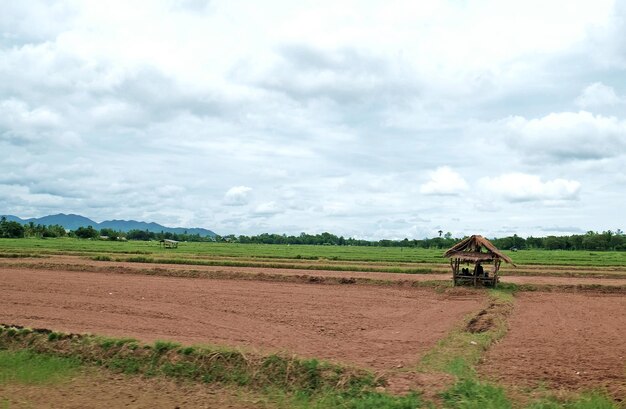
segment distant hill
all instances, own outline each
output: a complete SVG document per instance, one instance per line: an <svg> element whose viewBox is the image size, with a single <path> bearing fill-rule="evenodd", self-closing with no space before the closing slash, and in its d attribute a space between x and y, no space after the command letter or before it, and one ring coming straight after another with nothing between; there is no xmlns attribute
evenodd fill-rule
<svg viewBox="0 0 626 409"><path fill-rule="evenodd" d="M60 225L69 230L75 230L81 227L91 226L97 229L108 228L120 231L127 232L131 230L145 230L156 233L163 232L167 232L179 234L197 234L203 237L214 237L216 234L209 229L199 228L167 227L153 222L146 222L131 220L109 220L98 223L84 216L73 214L57 214L38 218L22 219L18 217L10 215L6 215L7 220L27 224L31 222L44 225Z"/></svg>

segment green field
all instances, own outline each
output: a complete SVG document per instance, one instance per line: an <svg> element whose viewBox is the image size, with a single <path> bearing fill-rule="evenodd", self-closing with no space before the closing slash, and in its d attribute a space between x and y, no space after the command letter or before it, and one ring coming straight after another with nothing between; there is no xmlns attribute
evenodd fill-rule
<svg viewBox="0 0 626 409"><path fill-rule="evenodd" d="M141 255L158 258L201 259L227 258L244 260L249 259L325 260L338 261L386 263L390 265L404 263L436 263L447 264L447 260L441 256L445 250L402 247L321 246L299 245L279 245L181 242L178 249L162 249L158 242L132 241L122 242L74 239L70 238L40 239L32 239L0 239L0 256L23 255L69 254L74 255L97 255L101 254L122 255ZM626 266L626 252L614 251L601 252L554 250L521 250L516 252L505 251L517 265L609 266Z"/></svg>

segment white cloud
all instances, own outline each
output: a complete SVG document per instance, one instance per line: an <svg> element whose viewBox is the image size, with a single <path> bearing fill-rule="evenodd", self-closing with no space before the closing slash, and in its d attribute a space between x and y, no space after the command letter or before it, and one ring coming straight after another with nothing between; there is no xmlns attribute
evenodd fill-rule
<svg viewBox="0 0 626 409"><path fill-rule="evenodd" d="M58 126L60 123L60 119L58 115L45 107L30 109L25 102L12 99L0 101L0 122L9 127L28 126L38 128L46 128Z"/></svg>
<svg viewBox="0 0 626 409"><path fill-rule="evenodd" d="M581 185L578 181L562 179L555 179L543 182L540 176L521 173L508 173L493 178L489 177L481 178L478 183L479 187L488 192L502 196L505 200L513 202L540 201L554 201L573 200L577 199L580 191Z"/></svg>
<svg viewBox="0 0 626 409"><path fill-rule="evenodd" d="M618 96L613 88L609 86L607 86L600 82L596 82L588 86L582 91L581 95L577 97L575 101L576 105L584 109L589 108L594 108L606 106L612 106L624 103L626 99Z"/></svg>
<svg viewBox="0 0 626 409"><path fill-rule="evenodd" d="M434 171L429 172L430 180L420 186L420 193L428 195L456 195L468 189L468 185L462 176L447 166L443 166L438 168Z"/></svg>
<svg viewBox="0 0 626 409"><path fill-rule="evenodd" d="M600 159L618 156L626 152L626 120L594 114L584 111L576 112L570 112L552 113L543 117L530 120L520 116L511 117L499 122L500 130L505 133L505 141L511 147L530 157L542 159L550 158L565 161L580 159ZM498 132L497 126L494 132Z"/></svg>
<svg viewBox="0 0 626 409"><path fill-rule="evenodd" d="M243 206L248 204L250 192L252 191L252 188L245 186L234 186L225 193L223 203L228 206Z"/></svg>
<svg viewBox="0 0 626 409"><path fill-rule="evenodd" d="M272 201L266 202L257 205L253 211L253 214L259 216L271 216L282 212L283 210L276 202Z"/></svg>

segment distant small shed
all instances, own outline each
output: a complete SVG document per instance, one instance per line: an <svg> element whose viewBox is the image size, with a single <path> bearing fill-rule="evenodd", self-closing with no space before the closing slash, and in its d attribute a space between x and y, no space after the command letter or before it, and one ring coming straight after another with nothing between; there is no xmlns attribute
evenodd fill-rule
<svg viewBox="0 0 626 409"><path fill-rule="evenodd" d="M167 248L177 248L179 242L175 240L167 239L163 239L159 242L162 247Z"/></svg>
<svg viewBox="0 0 626 409"><path fill-rule="evenodd" d="M444 253L444 257L450 258L450 262L453 274L454 285L466 285L496 287L499 280L499 270L502 260L515 266L510 258L497 249L490 241L479 235L473 235L458 243ZM463 263L468 267L460 267ZM483 266L491 264L487 269Z"/></svg>

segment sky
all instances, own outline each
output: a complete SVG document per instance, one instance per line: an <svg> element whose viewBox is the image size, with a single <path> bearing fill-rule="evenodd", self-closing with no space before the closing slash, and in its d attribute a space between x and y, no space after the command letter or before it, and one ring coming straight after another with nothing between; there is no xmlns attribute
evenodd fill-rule
<svg viewBox="0 0 626 409"><path fill-rule="evenodd" d="M626 4L618 0L544 0L314 1L173 0L169 1L0 1L0 213L32 218L57 213L77 213L99 221L119 218L152 221L168 226L203 227L222 234L326 232L366 239L417 239L436 236L439 229L459 237L470 234L540 236L626 229Z"/></svg>

